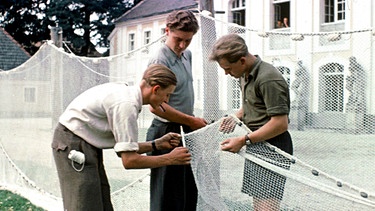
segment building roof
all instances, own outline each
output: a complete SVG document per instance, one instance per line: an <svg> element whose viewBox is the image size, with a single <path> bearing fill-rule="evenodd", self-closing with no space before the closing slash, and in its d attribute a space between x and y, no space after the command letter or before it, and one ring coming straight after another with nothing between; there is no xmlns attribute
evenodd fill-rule
<svg viewBox="0 0 375 211"><path fill-rule="evenodd" d="M3 70L9 70L14 68L22 64L31 57L29 53L23 49L21 45L9 34L2 28L0 26L0 71Z"/></svg>
<svg viewBox="0 0 375 211"><path fill-rule="evenodd" d="M199 7L197 1L191 0L144 0L140 2L130 10L125 13L115 21L116 23L123 22L129 20L138 19L157 15L169 13L175 10L191 9L195 9Z"/></svg>

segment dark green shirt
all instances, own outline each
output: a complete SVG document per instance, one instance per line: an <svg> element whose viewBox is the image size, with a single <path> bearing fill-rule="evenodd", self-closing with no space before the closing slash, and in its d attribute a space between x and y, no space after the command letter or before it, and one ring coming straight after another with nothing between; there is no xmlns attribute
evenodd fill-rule
<svg viewBox="0 0 375 211"><path fill-rule="evenodd" d="M246 79L241 78L241 82L243 97L243 122L250 128L259 128L268 122L272 116L289 114L290 108L290 103L289 88L287 83L280 72L275 67L268 63L262 61L258 55L257 58L249 74Z"/></svg>

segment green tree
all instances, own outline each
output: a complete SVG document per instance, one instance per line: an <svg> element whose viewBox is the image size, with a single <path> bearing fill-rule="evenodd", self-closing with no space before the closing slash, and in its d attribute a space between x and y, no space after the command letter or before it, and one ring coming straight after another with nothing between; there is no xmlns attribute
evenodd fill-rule
<svg viewBox="0 0 375 211"><path fill-rule="evenodd" d="M74 0L76 1L68 0L51 0L47 14L48 17L53 17L58 25L58 26L62 28L64 40L69 41L71 49L73 49L74 53L78 55L85 56L90 55L93 46L102 47L110 47L107 38L114 28L114 20L120 16L141 0ZM96 43L91 43L94 38Z"/></svg>
<svg viewBox="0 0 375 211"><path fill-rule="evenodd" d="M114 20L119 17L142 0L46 0L0 0L0 27L2 27L31 54L34 54L39 48L41 42L50 39L50 31L49 26L58 26L62 28L63 32L63 39L68 43L75 54L82 56L89 56L91 51L96 47L110 47L107 38L114 28ZM90 41L95 39L95 44Z"/></svg>
<svg viewBox="0 0 375 211"><path fill-rule="evenodd" d="M50 35L49 34L48 25L49 23L44 14L47 7L47 0L0 0L0 27L2 27L19 43L23 46L23 48L31 54L33 54L38 50L41 41L49 39Z"/></svg>

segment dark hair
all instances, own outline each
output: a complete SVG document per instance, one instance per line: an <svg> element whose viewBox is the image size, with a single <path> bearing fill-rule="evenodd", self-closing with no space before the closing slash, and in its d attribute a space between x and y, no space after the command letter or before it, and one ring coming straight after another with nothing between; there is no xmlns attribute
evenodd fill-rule
<svg viewBox="0 0 375 211"><path fill-rule="evenodd" d="M218 61L224 58L229 61L227 62L233 63L238 61L241 57L246 56L249 52L248 53L248 48L246 44L244 39L240 36L236 34L229 34L221 37L216 41L214 45L211 53L209 57L210 60L214 61Z"/></svg>
<svg viewBox="0 0 375 211"><path fill-rule="evenodd" d="M166 25L171 31L176 30L178 30L186 32L193 32L194 34L198 31L199 27L198 22L195 16L191 11L187 10L179 10L171 12L167 17L166 20Z"/></svg>
<svg viewBox="0 0 375 211"><path fill-rule="evenodd" d="M160 85L160 87L164 89L172 85L176 86L177 83L177 79L175 75L169 68L164 65L160 64L151 64L145 71L142 79L146 81L148 85L152 86L159 85Z"/></svg>

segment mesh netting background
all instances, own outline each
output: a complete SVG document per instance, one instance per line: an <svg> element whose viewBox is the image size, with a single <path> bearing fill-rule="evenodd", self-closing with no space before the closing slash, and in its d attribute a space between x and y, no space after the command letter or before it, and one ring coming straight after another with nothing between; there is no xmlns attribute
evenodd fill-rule
<svg viewBox="0 0 375 211"><path fill-rule="evenodd" d="M253 194L268 194L275 198L282 197L281 210L371 210L375 208L375 196L361 188L335 177L292 156L269 144L261 143L242 148L238 154L220 151L220 142L230 137L243 135L251 131L237 119L238 124L232 133L226 134L220 131L221 120L191 133L186 136L186 142L194 159L192 167L200 196L198 206L199 210L252 210L253 204L252 197L247 196L249 186ZM284 198L275 188L281 184L285 184ZM265 168L253 167L245 167L245 163L250 161ZM259 210L271 210L265 204ZM272 182L271 189L265 183ZM277 179L273 179L275 173L279 175Z"/></svg>
<svg viewBox="0 0 375 211"><path fill-rule="evenodd" d="M375 122L372 64L373 58L373 48L367 44L374 41L372 30L367 29L347 32L323 33L292 33L286 29L264 32L242 27L198 15L201 27L188 48L193 52L193 71L195 94L195 115L206 118L210 122L218 122L223 115L234 113L241 105L241 95L237 80L224 75L224 71L207 59L214 41L219 37L228 33L237 33L244 37L248 44L251 53L256 54L279 69L289 83L292 103L289 128L294 144L294 156L305 163L307 167L295 170L291 166L286 184L293 188L286 189L282 205L285 209L304 210L320 206L328 210L336 210L354 202L353 198L347 199L331 194L332 190L323 182L311 173L311 169L318 169L326 175L328 185L338 186L333 182L338 178L349 187L356 187L353 195L363 192L370 196L375 192L374 142ZM53 130L59 116L72 99L80 93L95 85L112 81L124 81L131 85L136 85L140 79L149 59L163 42L164 38L159 38L147 45L130 52L101 58L89 58L74 56L66 47L58 48L49 42L45 43L35 55L22 65L12 70L0 72L0 117L1 167L0 184L2 188L10 189L27 196L32 202L51 210L61 207L61 203L58 180L50 146ZM120 160L112 150L105 150L105 164L112 190L112 200L116 210L148 210L149 186L148 170L124 170ZM251 198L241 193L244 157L218 151L218 141L223 138L219 132L215 139L201 139L213 142L197 149L206 151L204 156L193 160L193 164L202 172L216 165L217 161L207 164L202 161L220 156L221 164L218 170L223 178L233 179L233 189L221 190L222 198L229 210L248 210L251 205ZM146 131L153 119L146 105L137 121L140 128L139 141L144 141ZM360 196L355 205L364 209L362 201L373 199ZM241 203L227 202L225 195L238 198ZM207 131L201 131L201 136L207 136ZM200 186L201 191L212 187ZM190 145L191 150L195 150L195 145ZM205 199L203 194L199 200Z"/></svg>

